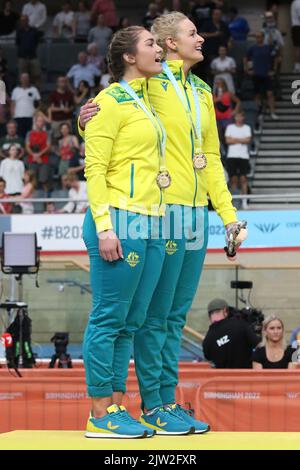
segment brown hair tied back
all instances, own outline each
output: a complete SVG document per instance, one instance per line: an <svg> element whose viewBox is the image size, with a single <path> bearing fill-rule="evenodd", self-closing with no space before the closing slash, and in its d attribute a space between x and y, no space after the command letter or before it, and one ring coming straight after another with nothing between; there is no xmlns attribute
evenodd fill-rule
<svg viewBox="0 0 300 470"><path fill-rule="evenodd" d="M126 66L123 56L125 53L134 54L136 53L136 48L139 36L146 29L139 26L132 26L120 30L115 33L109 46L108 57L108 62L109 70L111 77L110 83L117 82L121 80L124 75Z"/></svg>

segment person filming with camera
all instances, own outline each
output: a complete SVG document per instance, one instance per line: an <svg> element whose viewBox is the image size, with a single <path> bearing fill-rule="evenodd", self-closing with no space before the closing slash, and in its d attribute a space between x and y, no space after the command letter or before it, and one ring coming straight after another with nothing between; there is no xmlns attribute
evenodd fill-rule
<svg viewBox="0 0 300 470"><path fill-rule="evenodd" d="M234 316L229 317L229 307L226 301L222 299L214 299L208 305L208 313L211 324L203 342L203 351L206 359L214 364L217 369L243 369L252 368L252 357L253 349L257 346L261 339L255 333L252 327L245 320Z"/></svg>

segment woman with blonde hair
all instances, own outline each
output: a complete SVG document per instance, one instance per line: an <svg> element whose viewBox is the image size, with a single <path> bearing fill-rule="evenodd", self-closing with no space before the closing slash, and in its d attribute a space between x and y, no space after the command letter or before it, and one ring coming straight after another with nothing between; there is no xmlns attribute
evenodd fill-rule
<svg viewBox="0 0 300 470"><path fill-rule="evenodd" d="M176 403L175 392L178 381L178 364L181 342L182 330L186 322L186 316L192 304L198 285L206 252L208 237L208 193L214 207L222 219L229 236L239 227L236 215L226 183L219 151L219 142L212 95L210 87L191 72L192 66L203 60L202 47L204 40L197 32L195 25L182 13L175 12L158 17L154 22L152 32L158 43L164 50L163 72L148 80L148 91L150 102L159 116L167 132L166 155L167 165L172 178L172 184L165 192L167 207L167 226L166 255L160 279L152 298L144 325L139 330L131 323L131 330L134 334L134 352L135 364L142 400L143 415L140 420L161 434L165 433L159 417L162 409L170 410L177 418L185 421L195 428L195 433L203 433L209 431L209 425L193 418L189 412ZM80 127L84 128L85 123L98 111L95 106L88 103L80 110ZM132 314L139 305L132 305L130 314Z"/></svg>
<svg viewBox="0 0 300 470"><path fill-rule="evenodd" d="M263 339L261 345L257 348L253 354L253 369L287 369L295 368L292 357L295 351L291 346L286 347L286 344L284 336L284 325L282 320L275 315L271 315L266 318L263 323Z"/></svg>

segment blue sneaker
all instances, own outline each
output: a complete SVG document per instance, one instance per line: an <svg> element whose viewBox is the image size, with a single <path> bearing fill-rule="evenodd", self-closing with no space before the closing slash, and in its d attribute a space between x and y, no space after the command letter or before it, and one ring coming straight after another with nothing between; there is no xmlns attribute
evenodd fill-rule
<svg viewBox="0 0 300 470"><path fill-rule="evenodd" d="M121 438L125 439L134 438L143 438L148 437L148 433L144 426L143 426L138 422L132 422L134 421L127 412L123 411L117 405L113 405L107 408L107 413L104 417L100 418L89 417L86 430L85 437L90 438Z"/></svg>
<svg viewBox="0 0 300 470"><path fill-rule="evenodd" d="M207 424L198 420L197 420L190 415L189 411L183 408L178 404L174 405L171 405L172 408L174 413L179 417L183 419L186 423L195 428L194 434L202 434L206 433L210 431L210 426ZM165 409L169 409L169 406L166 406Z"/></svg>
<svg viewBox="0 0 300 470"><path fill-rule="evenodd" d="M121 404L120 409L122 413L127 415L128 421L129 422L133 423L132 424L140 426L143 430L147 432L147 436L148 438L153 437L156 433L156 431L151 429L148 427L142 425L139 421L134 419L127 411L125 407L122 405Z"/></svg>
<svg viewBox="0 0 300 470"><path fill-rule="evenodd" d="M174 410L170 407L166 408L162 407L158 407L147 413L142 414L140 418L140 422L145 426L156 431L157 435L186 435L194 432L194 428L172 411Z"/></svg>

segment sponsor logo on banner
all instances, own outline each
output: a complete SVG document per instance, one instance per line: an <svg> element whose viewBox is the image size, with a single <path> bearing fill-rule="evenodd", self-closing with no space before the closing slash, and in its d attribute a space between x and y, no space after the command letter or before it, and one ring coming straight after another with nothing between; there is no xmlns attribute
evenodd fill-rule
<svg viewBox="0 0 300 470"><path fill-rule="evenodd" d="M280 225L280 223L278 224L259 224L261 225L255 224L255 226L263 233L271 233L275 231Z"/></svg>

